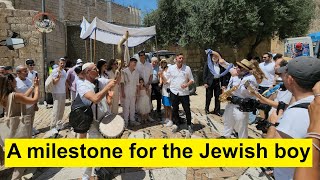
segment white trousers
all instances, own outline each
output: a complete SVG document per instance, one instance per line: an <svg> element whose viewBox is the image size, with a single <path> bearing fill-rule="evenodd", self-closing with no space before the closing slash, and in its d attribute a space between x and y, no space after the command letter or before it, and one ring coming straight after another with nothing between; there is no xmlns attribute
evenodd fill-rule
<svg viewBox="0 0 320 180"><path fill-rule="evenodd" d="M62 125L62 121L64 113L65 108L65 104L66 94L58 94L54 93L52 94L53 98L53 108L52 112L53 114L53 118L50 125L51 129L53 128L57 128L59 129L61 127L56 127Z"/></svg>
<svg viewBox="0 0 320 180"><path fill-rule="evenodd" d="M71 98L71 102L75 100L76 96L76 91L74 91L70 90Z"/></svg>
<svg viewBox="0 0 320 180"><path fill-rule="evenodd" d="M134 121L135 119L136 100L136 96L129 97L127 95L124 100L123 109L123 114L125 122L127 123L130 121L128 120Z"/></svg>
<svg viewBox="0 0 320 180"><path fill-rule="evenodd" d="M231 135L234 129L238 132L239 139L240 138L248 138L248 126L249 112L242 112L238 109L238 105L235 105L230 103L226 106L225 111L223 116L224 128L224 134L223 136L227 137L231 137Z"/></svg>

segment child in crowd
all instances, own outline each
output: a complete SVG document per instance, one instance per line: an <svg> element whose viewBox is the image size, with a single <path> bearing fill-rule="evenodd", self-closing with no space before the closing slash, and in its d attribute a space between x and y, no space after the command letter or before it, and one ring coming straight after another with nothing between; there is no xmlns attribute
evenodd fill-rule
<svg viewBox="0 0 320 180"><path fill-rule="evenodd" d="M149 90L144 84L144 80L145 79L141 78L139 80L139 87L137 93L137 110L141 117L141 123L145 123L148 118L148 114L149 114L151 110L151 106L149 94Z"/></svg>
<svg viewBox="0 0 320 180"><path fill-rule="evenodd" d="M167 127L169 127L173 125L172 119L172 115L171 106L170 96L168 92L169 85L169 81L167 79L167 71L168 67L166 59L162 59L161 62L160 61L162 71L160 73L160 83L162 86L162 102L164 106L165 112L165 122Z"/></svg>

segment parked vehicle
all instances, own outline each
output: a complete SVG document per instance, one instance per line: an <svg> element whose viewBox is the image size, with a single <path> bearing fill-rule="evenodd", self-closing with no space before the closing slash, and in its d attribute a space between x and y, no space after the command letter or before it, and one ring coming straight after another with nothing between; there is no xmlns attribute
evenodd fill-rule
<svg viewBox="0 0 320 180"><path fill-rule="evenodd" d="M295 57L295 52L297 52L297 46L301 46L302 56L314 56L314 52L313 45L311 37L297 37L293 38L287 38L285 41L285 49L284 56L287 57Z"/></svg>

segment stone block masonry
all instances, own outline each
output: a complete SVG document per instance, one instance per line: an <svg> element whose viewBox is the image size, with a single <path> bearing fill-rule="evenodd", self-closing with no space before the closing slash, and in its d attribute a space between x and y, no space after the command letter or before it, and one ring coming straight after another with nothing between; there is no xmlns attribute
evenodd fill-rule
<svg viewBox="0 0 320 180"><path fill-rule="evenodd" d="M24 39L26 46L20 49L16 50L10 50L4 46L0 46L0 64L5 66L9 65L15 67L19 65L25 65L26 59L31 58L35 61L36 66L36 70L37 70L40 76L38 77L42 78L43 72L44 61L43 60L42 35L32 24L32 17L38 12L27 10L18 10L6 9L0 8L0 40L4 40L7 38L12 36L13 32L18 33L20 38ZM44 97L44 90L42 85L40 89L41 93L41 97Z"/></svg>

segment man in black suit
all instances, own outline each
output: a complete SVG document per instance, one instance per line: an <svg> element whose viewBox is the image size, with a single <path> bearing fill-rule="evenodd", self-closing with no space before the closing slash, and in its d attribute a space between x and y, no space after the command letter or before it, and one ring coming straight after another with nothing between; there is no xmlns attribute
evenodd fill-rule
<svg viewBox="0 0 320 180"><path fill-rule="evenodd" d="M204 86L206 89L206 97L205 110L206 114L209 114L209 107L214 93L215 101L215 107L213 113L219 116L221 116L220 111L220 105L219 96L221 95L222 91L228 84L229 78L230 80L230 75L229 71L232 65L227 63L222 59L220 54L216 52L209 49L207 51L208 58L207 56L207 61L204 66L204 72L203 76ZM219 60L221 61L219 64Z"/></svg>

